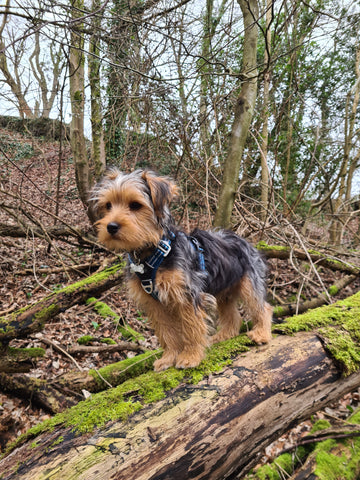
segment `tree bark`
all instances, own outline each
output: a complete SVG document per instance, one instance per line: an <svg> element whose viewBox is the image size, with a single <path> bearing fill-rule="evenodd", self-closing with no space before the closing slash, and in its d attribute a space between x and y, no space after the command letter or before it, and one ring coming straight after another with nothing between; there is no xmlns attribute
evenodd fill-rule
<svg viewBox="0 0 360 480"><path fill-rule="evenodd" d="M58 427L50 433L45 433L17 449L0 463L0 474L4 480L39 479L45 477L56 479L72 478L75 472L78 479L174 480L187 478L213 480L241 478L260 458L263 448L294 424L305 419L330 402L360 385L360 374L357 372L347 377L342 377L340 370L326 353L321 342L314 333L300 333L293 337L279 336L272 341L270 347L259 347L234 359L230 368L195 385L178 387L165 399L147 406L124 422L112 422L88 435L77 436L69 427Z"/></svg>
<svg viewBox="0 0 360 480"><path fill-rule="evenodd" d="M269 183L270 179L268 163L268 128L270 113L270 104L269 100L270 94L270 84L271 74L270 70L271 52L271 23L273 19L273 0L266 0L266 19L265 44L264 61L265 65L263 94L263 124L261 136L262 137L261 150L261 206L260 217L263 222L265 222L268 214L269 190Z"/></svg>
<svg viewBox="0 0 360 480"><path fill-rule="evenodd" d="M243 67L240 77L242 80L242 87L238 98L236 102L234 119L232 127L228 157L225 163L224 167L221 190L216 214L214 224L217 227L229 227L233 207L238 184L241 161L248 132L253 115L256 100L257 90L257 49L258 31L257 20L259 16L259 9L257 0L238 0L242 11L244 22Z"/></svg>
<svg viewBox="0 0 360 480"><path fill-rule="evenodd" d="M69 55L69 76L72 118L70 128L70 140L72 153L74 158L76 182L80 198L84 205L87 206L88 197L88 193L90 189L90 171L86 148L84 132L84 111L85 101L84 78L84 64L85 60L83 52L84 48L84 39L81 34L74 30L71 30L71 43ZM71 0L71 9L73 20L80 16L84 8L84 4L83 0Z"/></svg>
<svg viewBox="0 0 360 480"><path fill-rule="evenodd" d="M101 85L100 76L101 62L99 57L100 53L99 45L100 41L98 32L101 30L102 14L97 13L92 18L92 25L93 31L89 41L89 79L91 94L91 117L92 139L92 157L94 168L95 178L98 180L104 172L106 167L106 162L105 147L103 129L103 117L101 99ZM98 11L101 4L99 0L92 0L92 12Z"/></svg>

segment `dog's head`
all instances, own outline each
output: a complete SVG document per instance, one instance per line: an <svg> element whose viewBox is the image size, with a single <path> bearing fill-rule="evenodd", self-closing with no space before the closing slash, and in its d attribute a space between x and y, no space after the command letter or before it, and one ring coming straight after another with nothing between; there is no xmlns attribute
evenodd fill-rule
<svg viewBox="0 0 360 480"><path fill-rule="evenodd" d="M98 233L98 240L109 248L118 251L125 251L130 252L140 250L153 245L157 245L163 234L166 227L170 227L171 222L170 203L178 192L177 186L167 177L158 176L153 171L139 170L126 174L116 169L111 169L91 192L90 201L99 220L95 223Z"/></svg>

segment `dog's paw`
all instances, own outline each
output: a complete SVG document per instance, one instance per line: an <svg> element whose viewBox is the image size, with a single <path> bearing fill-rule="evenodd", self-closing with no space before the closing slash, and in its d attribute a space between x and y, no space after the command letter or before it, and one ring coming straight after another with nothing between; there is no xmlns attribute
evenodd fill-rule
<svg viewBox="0 0 360 480"><path fill-rule="evenodd" d="M204 357L204 353L193 353L191 354L183 352L178 356L177 361L175 367L181 369L192 368L198 366Z"/></svg>
<svg viewBox="0 0 360 480"><path fill-rule="evenodd" d="M176 361L176 356L171 354L163 354L163 356L159 359L155 361L153 366L155 371L158 372L165 370L175 365Z"/></svg>
<svg viewBox="0 0 360 480"><path fill-rule="evenodd" d="M254 328L254 329L247 333L248 337L253 341L258 344L263 344L268 343L272 340L271 332L265 329L261 328Z"/></svg>
<svg viewBox="0 0 360 480"><path fill-rule="evenodd" d="M213 344L227 340L234 337L238 335L240 333L233 331L227 331L229 330L222 329L210 338L211 345L212 344Z"/></svg>

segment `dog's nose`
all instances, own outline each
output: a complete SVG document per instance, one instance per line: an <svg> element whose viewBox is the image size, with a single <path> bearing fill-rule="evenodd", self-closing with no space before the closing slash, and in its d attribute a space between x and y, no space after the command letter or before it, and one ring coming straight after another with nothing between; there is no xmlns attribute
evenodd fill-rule
<svg viewBox="0 0 360 480"><path fill-rule="evenodd" d="M117 233L120 228L120 225L116 222L110 222L107 226L107 230L109 234L114 235Z"/></svg>

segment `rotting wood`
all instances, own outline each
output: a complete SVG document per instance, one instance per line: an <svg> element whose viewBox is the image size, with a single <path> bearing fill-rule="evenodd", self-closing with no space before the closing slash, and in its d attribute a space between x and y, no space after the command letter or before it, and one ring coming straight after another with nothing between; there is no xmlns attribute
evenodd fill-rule
<svg viewBox="0 0 360 480"><path fill-rule="evenodd" d="M333 361L326 353L321 342L314 333L302 333L292 336L279 336L273 339L270 346L260 347L236 358L230 367L218 374L193 386L179 386L165 399L144 408L124 422L113 422L89 435L78 436L69 428L63 427L41 435L36 440L36 447L31 441L16 450L0 462L0 474L4 480L41 479L46 475L54 480L75 477L79 479L175 480L186 478L213 480L241 478L258 460L264 447L294 424L304 419L330 402L360 385L360 372L343 377Z"/></svg>
<svg viewBox="0 0 360 480"><path fill-rule="evenodd" d="M68 408L77 403L74 399L66 396L54 388L47 382L43 380L23 375L7 375L3 373L0 373L0 388L3 393L10 393L21 398L31 398L33 403L53 414L63 411L66 408Z"/></svg>

